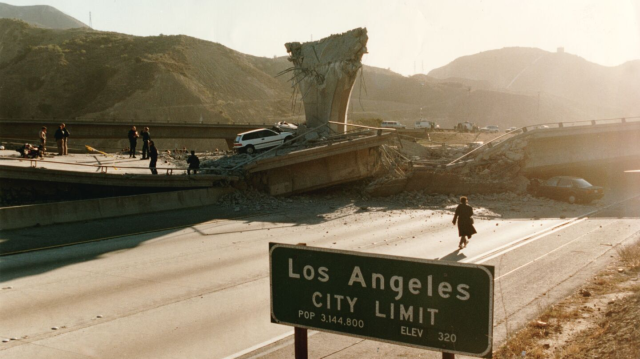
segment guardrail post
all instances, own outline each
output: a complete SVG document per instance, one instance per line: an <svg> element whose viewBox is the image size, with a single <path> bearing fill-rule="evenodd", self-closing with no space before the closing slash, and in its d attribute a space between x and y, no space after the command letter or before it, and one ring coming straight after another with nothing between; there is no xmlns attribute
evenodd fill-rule
<svg viewBox="0 0 640 359"><path fill-rule="evenodd" d="M624 123L626 123L626 118L621 118L621 122Z"/></svg>
<svg viewBox="0 0 640 359"><path fill-rule="evenodd" d="M592 125L596 125L596 120L592 120L591 123Z"/></svg>
<svg viewBox="0 0 640 359"><path fill-rule="evenodd" d="M563 128L564 127L562 122L559 123L559 128Z"/></svg>
<svg viewBox="0 0 640 359"><path fill-rule="evenodd" d="M445 359L455 359L455 354L451 353L449 353L443 352L442 354L442 358Z"/></svg>
<svg viewBox="0 0 640 359"><path fill-rule="evenodd" d="M522 129L523 133L526 133L528 131L527 127L523 127Z"/></svg>
<svg viewBox="0 0 640 359"><path fill-rule="evenodd" d="M308 336L307 329L304 328L294 327L294 347L295 359L308 359ZM306 246L306 243L297 243L301 246Z"/></svg>

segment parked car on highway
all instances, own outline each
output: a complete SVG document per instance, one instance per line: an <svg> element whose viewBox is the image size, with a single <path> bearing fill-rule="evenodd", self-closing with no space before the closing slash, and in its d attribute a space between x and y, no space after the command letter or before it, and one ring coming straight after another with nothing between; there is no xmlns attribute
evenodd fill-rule
<svg viewBox="0 0 640 359"><path fill-rule="evenodd" d="M436 123L432 121L420 120L421 121L416 121L414 127L416 129L425 129L430 130L432 131L440 128L440 126Z"/></svg>
<svg viewBox="0 0 640 359"><path fill-rule="evenodd" d="M466 121L464 122L458 123L454 128L455 131L464 133L469 132L474 132L472 133L478 132L478 128L476 124Z"/></svg>
<svg viewBox="0 0 640 359"><path fill-rule="evenodd" d="M499 126L494 125L490 125L480 129L480 132L491 133L496 133L500 132Z"/></svg>
<svg viewBox="0 0 640 359"><path fill-rule="evenodd" d="M240 153L247 152L245 153L252 154L258 150L271 148L282 144L293 139L294 134L286 131L280 132L265 128L239 133L234 142L234 150Z"/></svg>
<svg viewBox="0 0 640 359"><path fill-rule="evenodd" d="M381 127L384 128L385 128L406 129L406 126L402 124L397 121L384 121L381 123Z"/></svg>
<svg viewBox="0 0 640 359"><path fill-rule="evenodd" d="M570 203L582 202L583 203L589 203L603 197L604 191L603 187L591 185L589 182L582 178L567 176L556 176L546 180L536 179L532 179L527 189L529 193L538 196L567 201Z"/></svg>
<svg viewBox="0 0 640 359"><path fill-rule="evenodd" d="M278 131L279 132L287 132L296 133L298 128L299 127L295 124L284 121L281 121L274 124L274 130Z"/></svg>

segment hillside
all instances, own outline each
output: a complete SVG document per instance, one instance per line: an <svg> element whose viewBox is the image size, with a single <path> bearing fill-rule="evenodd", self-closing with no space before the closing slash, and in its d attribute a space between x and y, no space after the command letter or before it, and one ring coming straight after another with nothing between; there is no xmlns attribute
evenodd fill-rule
<svg viewBox="0 0 640 359"><path fill-rule="evenodd" d="M17 19L22 20L37 27L55 29L88 28L88 26L80 21L50 6L43 5L31 6L15 6L3 3L0 3L0 18Z"/></svg>
<svg viewBox="0 0 640 359"><path fill-rule="evenodd" d="M137 120L154 121L219 123L271 123L280 120L303 121L302 105L299 98L293 98L289 75L276 76L292 64L284 57L274 58L258 57L242 54L219 44L184 36L139 37L82 28L59 30L38 28L19 20L0 19L0 100L0 118L88 118L129 122ZM523 91L526 77L521 74L513 84L509 78L522 72L521 67L545 54L542 50L530 49L515 59L513 64L501 58L496 68L465 68L463 58L431 74L406 77L385 69L364 66L356 82L348 114L351 120L375 118L400 121L410 127L420 118L438 121L442 127L452 128L457 122L469 120L482 125L496 124L503 128L546 122L567 121L626 115L616 108L605 108L598 99L587 102L576 100L570 92L557 94L545 91L539 98L537 92ZM634 74L640 66L637 62L620 67L621 73ZM619 99L632 96L620 89Z"/></svg>
<svg viewBox="0 0 640 359"><path fill-rule="evenodd" d="M530 94L536 94L540 92L542 97L552 96L566 99L589 108L589 113L594 117L631 116L640 114L640 104L637 100L640 95L640 61L634 61L615 67L605 67L587 61L580 57L562 52L552 53L538 49L526 48L504 48L459 58L445 66L431 71L428 75L439 79L460 78L489 83L495 90L504 90Z"/></svg>
<svg viewBox="0 0 640 359"><path fill-rule="evenodd" d="M66 118L84 117L121 120L142 119L154 121L222 122L261 122L270 117L282 117L290 114L289 92L283 83L252 65L254 58L237 52L218 44L183 36L140 37L82 29L64 30L47 30L33 27L21 21L0 19L0 77L4 80L0 87L0 117L23 118L53 117Z"/></svg>

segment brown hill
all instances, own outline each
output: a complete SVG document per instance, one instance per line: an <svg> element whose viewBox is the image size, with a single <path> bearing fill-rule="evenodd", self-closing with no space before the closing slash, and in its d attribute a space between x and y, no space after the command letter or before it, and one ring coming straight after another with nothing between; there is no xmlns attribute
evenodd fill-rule
<svg viewBox="0 0 640 359"><path fill-rule="evenodd" d="M0 3L0 18L17 19L42 28L58 29L87 28L88 26L80 21L60 11L53 7L44 5L28 6L15 6L3 3Z"/></svg>
<svg viewBox="0 0 640 359"><path fill-rule="evenodd" d="M513 91L529 94L536 94L540 92L542 97L553 96L576 102L591 118L640 115L640 105L637 101L640 95L640 61L634 61L615 67L605 67L587 61L577 56L561 52L553 53L533 48L505 48L500 50L493 50L459 58L447 65L429 72L429 76L441 79L460 78L490 83L495 89Z"/></svg>
<svg viewBox="0 0 640 359"><path fill-rule="evenodd" d="M282 119L303 121L300 98L291 98L292 90L287 75L276 77L279 73L291 66L286 57L268 58L245 55L218 44L185 36L138 37L83 28L67 30L52 30L33 27L21 21L0 19L0 79L0 118L91 118L129 122L137 120L155 121L222 123L272 123ZM457 122L469 120L481 125L496 124L503 127L516 126L553 121L589 119L594 110L578 102L547 94L538 99L537 94L502 89L487 78L470 79L462 76L443 79L424 75L406 77L385 69L365 66L354 87L349 115L352 120L375 118L401 121L410 127L420 118L436 120L444 127L452 127Z"/></svg>
<svg viewBox="0 0 640 359"><path fill-rule="evenodd" d="M25 118L51 117L64 118L86 117L117 120L140 119L155 121L222 122L261 122L271 118L280 118L290 114L289 93L283 83L253 65L258 59L236 52L221 45L184 36L141 37L83 29L63 30L46 30L32 27L25 23L13 20L0 19L0 77L4 79L0 87L0 117Z"/></svg>

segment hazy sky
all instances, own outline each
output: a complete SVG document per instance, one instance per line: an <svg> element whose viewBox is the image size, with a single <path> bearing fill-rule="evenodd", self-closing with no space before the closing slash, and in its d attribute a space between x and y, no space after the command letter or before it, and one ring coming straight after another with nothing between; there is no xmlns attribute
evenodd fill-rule
<svg viewBox="0 0 640 359"><path fill-rule="evenodd" d="M368 51L363 60L365 64L385 68L407 75L433 69L445 65L458 57L510 46L535 47L554 52L557 47L565 47L565 51L602 65L615 66L630 60L640 59L640 0L528 0L463 0L415 1L371 0L367 1L345 0L115 0L0 0L13 5L50 5L88 24L91 11L94 29L144 36L163 34L183 34L220 43L240 52L267 57L287 55L284 46L285 42L315 40L358 27L367 27L369 35Z"/></svg>

